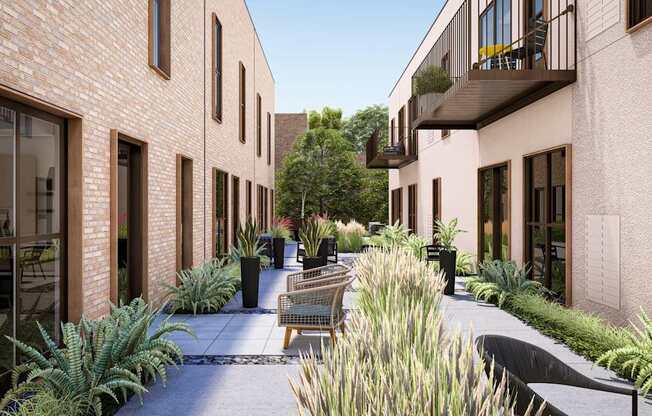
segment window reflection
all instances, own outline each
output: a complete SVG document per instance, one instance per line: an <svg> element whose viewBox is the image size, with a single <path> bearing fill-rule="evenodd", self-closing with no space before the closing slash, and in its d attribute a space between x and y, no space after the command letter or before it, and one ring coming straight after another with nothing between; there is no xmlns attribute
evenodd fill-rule
<svg viewBox="0 0 652 416"><path fill-rule="evenodd" d="M0 245L0 389L8 380L9 374L14 362L14 353L12 343L6 338L7 336L14 337L13 310L14 301L13 297L14 275L14 247L11 245Z"/></svg>
<svg viewBox="0 0 652 416"><path fill-rule="evenodd" d="M15 112L5 107L0 107L0 237L10 237L15 235L14 205L15 165Z"/></svg>

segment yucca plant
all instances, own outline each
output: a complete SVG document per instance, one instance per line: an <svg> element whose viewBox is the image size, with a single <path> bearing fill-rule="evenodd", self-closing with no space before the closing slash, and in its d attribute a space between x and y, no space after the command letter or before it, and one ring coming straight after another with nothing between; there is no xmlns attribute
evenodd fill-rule
<svg viewBox="0 0 652 416"><path fill-rule="evenodd" d="M625 332L626 338L623 342L623 346L610 350L599 357L597 364L606 364L611 369L616 362L619 370L627 371L643 395L647 395L652 389L652 321L641 307L639 318L641 325L641 329L632 323L632 330Z"/></svg>
<svg viewBox="0 0 652 416"><path fill-rule="evenodd" d="M170 299L169 305L172 313L180 312L202 313L213 313L219 311L224 305L235 293L239 285L239 274L231 273L232 265L226 265L226 259L214 259L199 267L179 272L178 277L180 283L178 286L166 285L167 295Z"/></svg>
<svg viewBox="0 0 652 416"><path fill-rule="evenodd" d="M258 228L255 220L248 218L243 227L239 225L237 234L241 257L259 257L261 251L260 241L258 235Z"/></svg>
<svg viewBox="0 0 652 416"><path fill-rule="evenodd" d="M308 220L300 232L300 238L305 250L305 256L311 258L319 257L319 249L321 242L321 240L327 236L328 230L322 221L314 220Z"/></svg>
<svg viewBox="0 0 652 416"><path fill-rule="evenodd" d="M521 268L513 261L492 260L483 262L480 266L480 272L477 278L468 278L465 285L468 292L472 293L476 299L482 300L488 302L497 302L498 306L502 308L506 302L515 294L528 293L541 293L544 289L540 282L528 278L530 269L527 265Z"/></svg>
<svg viewBox="0 0 652 416"><path fill-rule="evenodd" d="M390 250L379 249L361 256L355 265L360 281L358 310L352 313L347 336L338 341L333 349L323 349L323 361L318 360L314 351L301 357L300 379L290 383L302 414L345 416L361 415L470 416L515 415L505 376L484 378L482 361L474 361L473 337L463 338L459 333L451 334L443 330L440 303L444 282L441 276L434 274L427 264L418 260L406 250L397 248Z"/></svg>

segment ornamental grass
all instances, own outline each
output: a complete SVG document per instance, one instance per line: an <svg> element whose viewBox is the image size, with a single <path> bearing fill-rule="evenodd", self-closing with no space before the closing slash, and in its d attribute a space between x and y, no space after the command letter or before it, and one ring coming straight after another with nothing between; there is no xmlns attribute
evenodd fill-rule
<svg viewBox="0 0 652 416"><path fill-rule="evenodd" d="M359 281L358 311L352 313L345 337L340 338L333 349L323 349L323 360L319 360L314 351L302 357L299 380L290 381L301 415L429 415L472 416L515 415L512 400L508 394L506 377L484 377L482 361L474 359L472 337L463 337L459 332L452 334L443 330L440 304L444 282L442 276L405 249L373 250L361 256L355 264ZM527 415L536 415L531 410Z"/></svg>

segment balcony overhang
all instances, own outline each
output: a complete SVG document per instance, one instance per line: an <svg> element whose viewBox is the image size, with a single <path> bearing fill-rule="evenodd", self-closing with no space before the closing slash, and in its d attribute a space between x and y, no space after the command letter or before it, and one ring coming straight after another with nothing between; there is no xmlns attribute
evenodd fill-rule
<svg viewBox="0 0 652 416"><path fill-rule="evenodd" d="M399 169L417 160L419 158L415 155L391 155L380 153L369 160L369 158L366 162L366 167L369 169Z"/></svg>
<svg viewBox="0 0 652 416"><path fill-rule="evenodd" d="M448 129L461 130L478 130L576 81L576 70L492 70L474 69L469 71L445 93L430 103L428 108L424 108L414 124L418 130Z"/></svg>

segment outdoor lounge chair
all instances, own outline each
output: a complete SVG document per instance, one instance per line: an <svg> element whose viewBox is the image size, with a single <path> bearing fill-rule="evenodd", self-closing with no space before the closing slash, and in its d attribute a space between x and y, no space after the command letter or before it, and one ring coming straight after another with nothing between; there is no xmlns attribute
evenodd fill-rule
<svg viewBox="0 0 652 416"><path fill-rule="evenodd" d="M516 413L524 414L532 400L536 410L546 401L527 385L533 383L540 383L564 385L632 396L632 415L637 416L638 396L638 390L618 387L598 382L578 372L545 350L529 343L508 337L496 335L486 335L476 338L476 345L485 362L485 372L489 375L493 362L495 374L500 378L506 370L511 395L516 397ZM546 407L543 416L566 416L566 414L550 403L546 403Z"/></svg>
<svg viewBox="0 0 652 416"><path fill-rule="evenodd" d="M328 331L334 345L336 339L335 331L339 327L344 334L345 328L345 312L343 308L343 296L346 288L353 282L354 278L348 276L343 281L329 285L297 290L278 295L278 309L277 322L279 327L286 327L283 348L288 348L293 329L300 333L304 330Z"/></svg>
<svg viewBox="0 0 652 416"><path fill-rule="evenodd" d="M341 264L333 264L321 267L290 274L287 277L287 291L290 292L295 290L321 286L331 284L341 280L346 277L351 270L349 267Z"/></svg>

